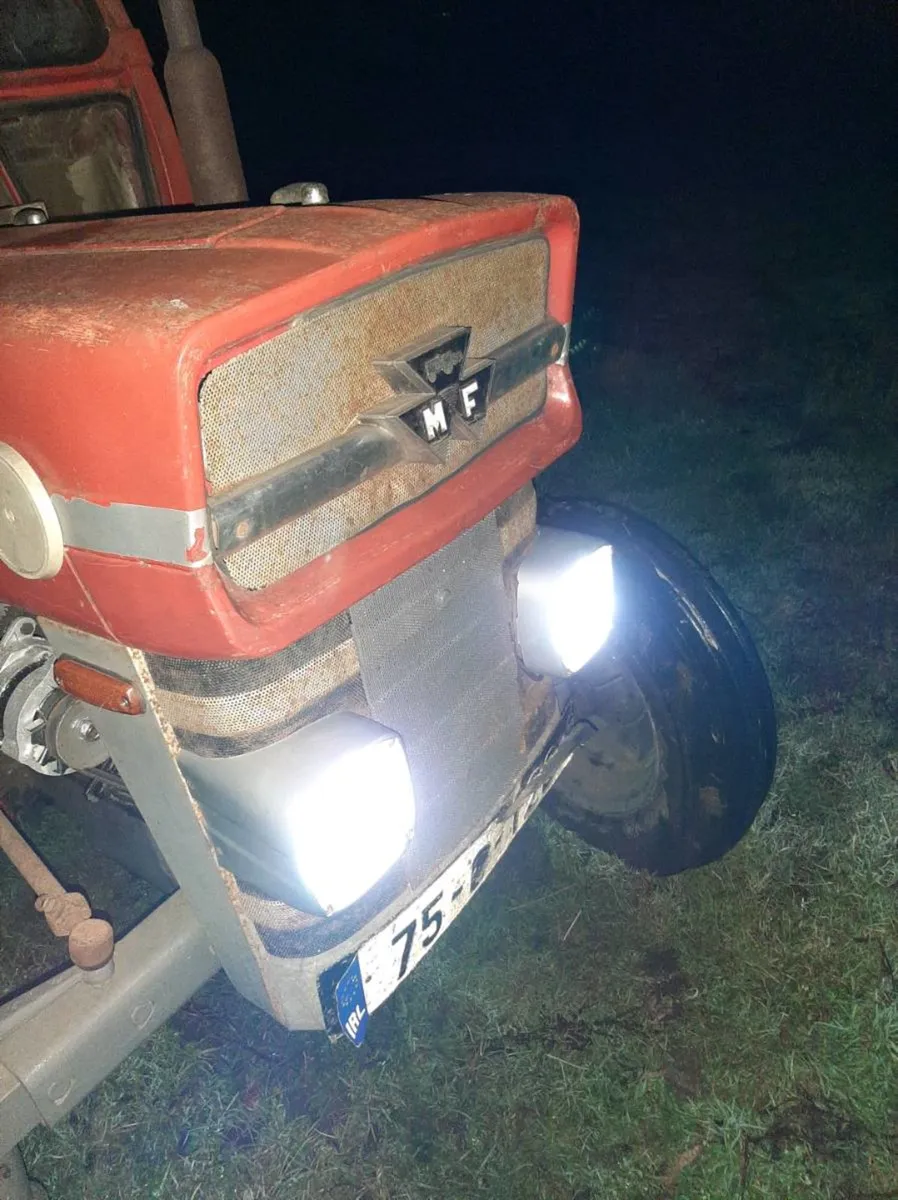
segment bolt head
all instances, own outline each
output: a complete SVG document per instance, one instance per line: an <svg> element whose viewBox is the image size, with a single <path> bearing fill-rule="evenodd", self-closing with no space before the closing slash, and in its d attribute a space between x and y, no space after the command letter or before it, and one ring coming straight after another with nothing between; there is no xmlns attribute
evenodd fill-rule
<svg viewBox="0 0 898 1200"><path fill-rule="evenodd" d="M83 718L76 724L76 731L79 737L85 740L96 740L99 736L98 732L92 722L89 718Z"/></svg>
<svg viewBox="0 0 898 1200"><path fill-rule="evenodd" d="M112 959L114 948L114 935L112 927L108 922L102 919L90 917L77 923L69 935L68 944L69 954L74 964L85 970L96 970L106 965Z"/></svg>

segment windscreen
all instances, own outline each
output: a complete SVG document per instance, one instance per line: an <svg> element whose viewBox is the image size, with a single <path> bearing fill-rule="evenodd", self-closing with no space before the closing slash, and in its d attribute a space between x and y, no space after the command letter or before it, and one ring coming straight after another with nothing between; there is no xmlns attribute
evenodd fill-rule
<svg viewBox="0 0 898 1200"><path fill-rule="evenodd" d="M147 208L157 203L133 105L127 97L103 95L64 102L0 106L0 159L22 201L44 201L52 218Z"/></svg>
<svg viewBox="0 0 898 1200"><path fill-rule="evenodd" d="M107 46L108 34L94 0L0 0L0 71L15 71L46 67L79 65L91 62L98 58Z"/></svg>

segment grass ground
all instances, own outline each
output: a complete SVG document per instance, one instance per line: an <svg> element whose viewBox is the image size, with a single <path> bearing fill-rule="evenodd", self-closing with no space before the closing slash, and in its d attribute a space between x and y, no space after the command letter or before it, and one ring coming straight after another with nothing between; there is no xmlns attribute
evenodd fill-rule
<svg viewBox="0 0 898 1200"><path fill-rule="evenodd" d="M621 219L587 245L574 334L574 366L587 412L584 441L544 481L550 491L609 497L642 511L685 541L711 568L746 614L773 677L781 722L780 765L772 795L746 840L720 864L676 878L657 881L590 852L548 821L536 820L436 951L374 1019L363 1051L283 1031L216 979L55 1131L37 1131L23 1145L27 1161L54 1199L419 1200L883 1200L898 1196L898 402L895 246L888 241L887 195L855 191L792 202L685 196ZM58 843L57 817L35 816L34 836ZM1 933L3 955L18 953L9 924ZM3 876L4 912L15 886Z"/></svg>

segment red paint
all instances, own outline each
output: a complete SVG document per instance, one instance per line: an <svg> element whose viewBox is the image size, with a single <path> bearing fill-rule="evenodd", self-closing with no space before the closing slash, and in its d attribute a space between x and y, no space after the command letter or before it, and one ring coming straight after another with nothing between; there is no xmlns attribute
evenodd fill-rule
<svg viewBox="0 0 898 1200"><path fill-rule="evenodd" d="M0 103L56 101L93 95L112 94L131 96L136 105L152 172L162 205L191 204L192 196L186 169L174 126L153 74L151 60L142 37L130 24L120 0L98 0L109 34L107 49L95 62L81 66L45 68L36 70L0 72Z"/></svg>
<svg viewBox="0 0 898 1200"><path fill-rule="evenodd" d="M51 492L101 503L120 502L193 510L206 502L196 394L202 377L215 365L282 330L296 314L409 265L471 245L539 230L550 243L549 310L559 322L570 320L578 219L572 202L560 197L488 195L296 209L244 209L164 214L0 232L0 439L9 442L31 462ZM103 627L125 643L175 655L215 657L264 655L282 648L432 552L485 515L572 445L580 431L580 410L567 369L551 368L548 400L541 414L500 441L434 492L261 593L232 592L214 567L188 568L203 555L198 542L186 552L183 568L72 549L66 571L52 580L29 584L0 568L0 599L82 628Z"/></svg>

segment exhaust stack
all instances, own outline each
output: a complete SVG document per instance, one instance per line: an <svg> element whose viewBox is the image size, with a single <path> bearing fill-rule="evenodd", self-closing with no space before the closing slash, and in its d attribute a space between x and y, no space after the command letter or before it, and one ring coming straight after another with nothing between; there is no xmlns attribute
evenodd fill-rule
<svg viewBox="0 0 898 1200"><path fill-rule="evenodd" d="M169 46L164 68L164 76L174 119L189 175L195 204L201 206L233 204L247 201L247 190L222 73L217 59L203 44L193 0L158 0Z"/></svg>

